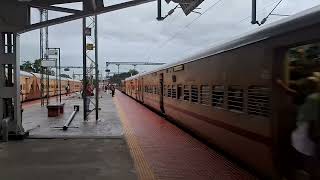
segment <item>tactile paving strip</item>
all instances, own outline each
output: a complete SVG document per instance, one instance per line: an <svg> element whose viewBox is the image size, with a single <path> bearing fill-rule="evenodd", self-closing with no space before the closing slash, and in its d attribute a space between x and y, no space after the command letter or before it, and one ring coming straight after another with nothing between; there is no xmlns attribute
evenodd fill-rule
<svg viewBox="0 0 320 180"><path fill-rule="evenodd" d="M156 114L127 96L118 92L116 98L118 109L124 117L120 118L123 119L124 128L130 130L129 135L127 140L130 147L128 147L134 151L139 145L139 153L136 152L132 154L139 171L145 168L144 165L138 165L141 163L141 158L133 156L143 156L147 164L149 164L154 174L157 179L185 179L195 180L218 179L216 180L233 179L241 180L248 179L257 179L257 178L228 160L221 155L200 142L191 136ZM149 178L141 178L145 180Z"/></svg>
<svg viewBox="0 0 320 180"><path fill-rule="evenodd" d="M134 134L133 131L129 125L128 120L126 115L120 107L116 100L115 99L115 103L120 117L121 122L123 126L123 129L126 140L129 147L130 152L133 158L135 167L137 171L138 176L140 180L154 180L156 179L149 165L146 160L145 161L144 155L139 144L138 143L137 139Z"/></svg>

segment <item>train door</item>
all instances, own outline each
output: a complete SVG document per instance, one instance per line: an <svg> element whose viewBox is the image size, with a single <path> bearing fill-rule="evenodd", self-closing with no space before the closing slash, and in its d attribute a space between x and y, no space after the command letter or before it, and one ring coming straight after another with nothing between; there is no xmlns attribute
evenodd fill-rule
<svg viewBox="0 0 320 180"><path fill-rule="evenodd" d="M144 102L144 88L143 77L141 80L141 101Z"/></svg>
<svg viewBox="0 0 320 180"><path fill-rule="evenodd" d="M138 99L138 88L139 84L138 83L138 79L136 79L135 82L135 98Z"/></svg>
<svg viewBox="0 0 320 180"><path fill-rule="evenodd" d="M29 85L29 77L28 77L26 78L25 79L25 97L24 97L26 101L29 97L29 88L30 90Z"/></svg>
<svg viewBox="0 0 320 180"><path fill-rule="evenodd" d="M163 73L160 74L160 80L159 78L160 84L160 109L162 113L165 113L164 107L163 96L164 83L162 82L164 81L163 78Z"/></svg>
<svg viewBox="0 0 320 180"><path fill-rule="evenodd" d="M136 81L136 99L139 100L140 98L140 81L138 78Z"/></svg>
<svg viewBox="0 0 320 180"><path fill-rule="evenodd" d="M142 99L142 80L140 77L138 81L139 81L139 101L143 100Z"/></svg>
<svg viewBox="0 0 320 180"><path fill-rule="evenodd" d="M275 82L277 84L274 88L275 96L273 99L277 99L274 105L275 112L277 112L274 124L275 124L274 134L276 143L276 153L277 151L276 161L280 161L282 167L290 167L289 161L288 149L292 146L291 135L296 129L296 121L307 122L305 118L312 117L314 112L312 109L312 104L308 104L308 100L315 98L319 101L320 73L320 63L319 59L320 55L320 43L313 43L292 47L279 49L276 53L276 60L274 64L275 77L277 78ZM312 120L311 118L307 120Z"/></svg>

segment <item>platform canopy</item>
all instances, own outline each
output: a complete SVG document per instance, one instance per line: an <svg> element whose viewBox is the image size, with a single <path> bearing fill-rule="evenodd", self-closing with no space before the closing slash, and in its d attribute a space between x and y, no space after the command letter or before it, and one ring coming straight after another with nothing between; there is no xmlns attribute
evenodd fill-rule
<svg viewBox="0 0 320 180"><path fill-rule="evenodd" d="M33 30L40 28L70 21L90 16L97 14L100 14L118 10L150 2L154 1L156 0L130 0L109 6L105 6L103 0L0 0L0 21L1 21L9 25L11 20L15 16L20 19L24 16L22 23L12 25L17 31L21 33ZM44 9L61 12L69 13L68 15L54 19L42 22L38 22L33 24L30 23L30 8L35 8ZM54 5L66 4L67 3L83 3L83 9L81 10L71 8L59 7Z"/></svg>

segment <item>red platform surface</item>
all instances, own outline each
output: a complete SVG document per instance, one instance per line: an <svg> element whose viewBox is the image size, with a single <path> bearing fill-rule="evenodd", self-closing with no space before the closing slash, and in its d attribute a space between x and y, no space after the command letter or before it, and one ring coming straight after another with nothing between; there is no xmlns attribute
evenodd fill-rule
<svg viewBox="0 0 320 180"><path fill-rule="evenodd" d="M138 173L149 171L153 174L151 177L140 175L140 179L163 179L185 179L196 180L215 179L219 180L230 179L258 179L251 174L230 161L212 149L208 147L155 113L127 96L118 91L115 98L120 115L124 126L128 144L136 166ZM140 149L141 153L135 153L136 149ZM137 142L132 143L132 137Z"/></svg>

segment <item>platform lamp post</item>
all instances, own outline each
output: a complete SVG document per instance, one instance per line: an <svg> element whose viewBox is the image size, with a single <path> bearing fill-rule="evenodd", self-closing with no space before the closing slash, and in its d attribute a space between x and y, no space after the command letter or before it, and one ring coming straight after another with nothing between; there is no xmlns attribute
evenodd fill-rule
<svg viewBox="0 0 320 180"><path fill-rule="evenodd" d="M61 87L61 60L60 62L61 56L61 49L59 48L48 48L48 55L52 55L57 56L58 54L58 62L59 78L59 101L61 104L61 90L62 92Z"/></svg>

